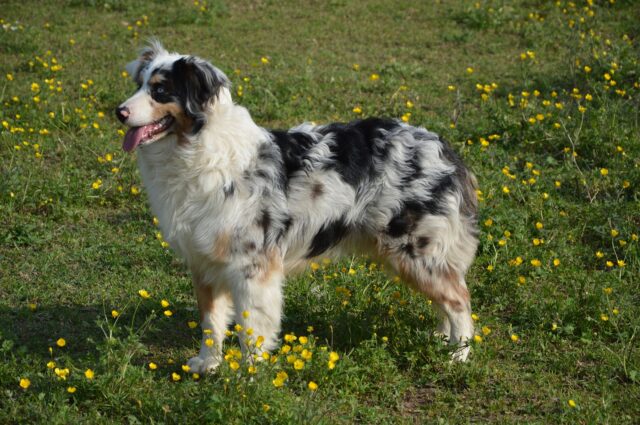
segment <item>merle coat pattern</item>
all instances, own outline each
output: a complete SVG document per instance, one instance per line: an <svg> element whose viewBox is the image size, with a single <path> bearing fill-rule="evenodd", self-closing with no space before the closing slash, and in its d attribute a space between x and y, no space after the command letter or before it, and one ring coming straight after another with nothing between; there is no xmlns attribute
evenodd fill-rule
<svg viewBox="0 0 640 425"><path fill-rule="evenodd" d="M203 338L200 353L188 362L194 372L210 370L220 362L226 327L234 320L261 337L259 351L276 348L282 312L282 287L286 274L301 269L314 258L350 253L364 254L389 266L406 284L430 298L441 320L437 330L457 347L452 358L465 361L469 352L468 341L473 335L469 295L464 276L473 260L477 244L475 179L449 145L432 132L391 119L376 118L317 126L307 123L289 130L267 130L256 125L245 108L233 103L229 90L230 83L224 73L202 59L167 52L159 43L154 43L127 67L140 88L116 110L119 119L130 127L122 147L127 151L138 149L138 162L153 212L158 217L164 237L190 267L199 306Z"/></svg>

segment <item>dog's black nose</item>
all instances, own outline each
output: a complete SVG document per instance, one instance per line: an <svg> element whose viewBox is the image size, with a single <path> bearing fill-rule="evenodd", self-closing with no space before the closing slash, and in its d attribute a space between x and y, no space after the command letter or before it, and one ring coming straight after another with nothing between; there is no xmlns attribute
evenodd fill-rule
<svg viewBox="0 0 640 425"><path fill-rule="evenodd" d="M115 112L118 119L123 123L126 121L130 114L129 108L127 107L117 107Z"/></svg>

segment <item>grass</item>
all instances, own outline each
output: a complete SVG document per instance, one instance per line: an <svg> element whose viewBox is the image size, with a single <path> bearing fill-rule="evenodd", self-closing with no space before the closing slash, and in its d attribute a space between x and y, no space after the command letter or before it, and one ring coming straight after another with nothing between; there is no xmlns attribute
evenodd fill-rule
<svg viewBox="0 0 640 425"><path fill-rule="evenodd" d="M633 1L488 1L406 2L394 1L266 2L130 2L110 0L35 2L4 1L0 34L0 159L0 423L308 423L426 423L430 422L569 423L637 423L640 413L639 295L640 71L638 43L640 4ZM120 73L147 37L159 36L169 49L208 57L233 79L236 101L248 107L258 124L285 128L306 120L324 122L376 115L399 117L443 134L461 154L480 179L481 247L468 277L478 333L469 364L449 364L447 348L431 335L436 320L427 302L401 286L365 258L318 264L287 282L284 333L309 338L304 344L287 336L275 361L262 362L254 375L235 355L242 329L226 345L229 357L216 373L196 379L180 366L197 351L199 332L187 325L197 317L188 272L163 244L146 203L134 159L120 151L122 132L111 111L134 90L133 84ZM299 359L311 355L299 371L286 358ZM152 295L146 300L137 293L142 288ZM330 370L331 352L339 358Z"/></svg>

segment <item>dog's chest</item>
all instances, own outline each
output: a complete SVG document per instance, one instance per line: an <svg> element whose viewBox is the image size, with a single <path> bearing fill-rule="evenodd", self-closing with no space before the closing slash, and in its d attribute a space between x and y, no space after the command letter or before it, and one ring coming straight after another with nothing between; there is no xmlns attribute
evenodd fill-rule
<svg viewBox="0 0 640 425"><path fill-rule="evenodd" d="M186 168L183 164L177 164L173 161L169 160L160 164L145 157L145 153L141 153L139 163L142 178L153 214L158 218L163 237L177 253L189 262L212 251L224 226L224 218L227 214L223 211L224 195L222 184L216 176Z"/></svg>

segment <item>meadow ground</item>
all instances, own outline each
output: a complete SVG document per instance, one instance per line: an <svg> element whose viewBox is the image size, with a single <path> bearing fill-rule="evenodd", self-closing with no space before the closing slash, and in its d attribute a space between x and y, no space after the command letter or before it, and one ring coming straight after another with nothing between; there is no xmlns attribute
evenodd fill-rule
<svg viewBox="0 0 640 425"><path fill-rule="evenodd" d="M73 0L44 2L4 0L0 13L0 358L0 423L394 423L638 423L640 419L639 281L640 91L640 3L633 0L515 1L366 1L291 2L287 1L128 2L121 0ZM258 124L285 128L309 119L320 123L378 115L396 117L443 134L479 177L481 246L468 278L477 326L470 363L450 365L448 349L432 333L436 321L428 302L408 291L366 258L314 262L302 276L288 280L282 349L253 369L239 359L237 338L247 338L247 329L235 329L225 348L226 360L215 374L197 377L181 367L198 347L197 315L188 273L162 241L146 202L134 158L121 152L122 129L111 112L135 87L122 70L149 36L158 36L170 49L208 57L233 79L235 100L249 108Z"/></svg>

